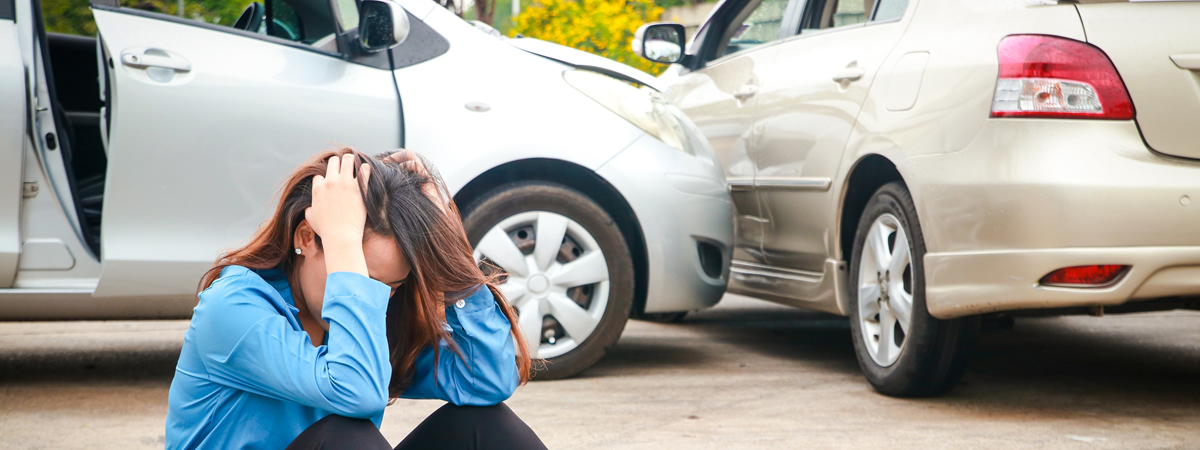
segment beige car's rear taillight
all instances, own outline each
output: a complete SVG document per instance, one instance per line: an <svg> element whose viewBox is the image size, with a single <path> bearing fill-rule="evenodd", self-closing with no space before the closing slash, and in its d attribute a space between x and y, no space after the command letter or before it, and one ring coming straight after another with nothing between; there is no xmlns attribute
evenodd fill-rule
<svg viewBox="0 0 1200 450"><path fill-rule="evenodd" d="M1134 118L1134 108L1124 84L1111 61L1100 49L1086 43L1060 37L1041 35L1012 35L1004 38L998 47L999 75L991 113L991 117L1091 118L1098 119L1128 120Z"/></svg>

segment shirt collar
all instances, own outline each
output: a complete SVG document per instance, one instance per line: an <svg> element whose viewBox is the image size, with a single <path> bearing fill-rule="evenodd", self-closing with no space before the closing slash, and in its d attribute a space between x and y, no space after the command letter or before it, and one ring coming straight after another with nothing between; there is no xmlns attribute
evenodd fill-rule
<svg viewBox="0 0 1200 450"><path fill-rule="evenodd" d="M254 270L255 272L272 286L280 295L284 299L286 303L293 312L297 311L289 282L282 268L273 268L271 269Z"/></svg>

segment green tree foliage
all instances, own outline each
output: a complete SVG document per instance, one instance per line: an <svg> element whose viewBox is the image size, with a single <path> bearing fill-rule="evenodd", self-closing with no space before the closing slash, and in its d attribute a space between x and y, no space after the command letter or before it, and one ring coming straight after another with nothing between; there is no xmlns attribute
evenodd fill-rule
<svg viewBox="0 0 1200 450"><path fill-rule="evenodd" d="M96 35L97 31L89 5L89 0L42 0L44 18L48 32L90 36ZM251 2L250 0L185 0L183 17L204 22L223 25L232 25L243 11ZM122 0L122 6L170 15L178 15L178 0Z"/></svg>
<svg viewBox="0 0 1200 450"><path fill-rule="evenodd" d="M693 5L703 3L711 3L718 0L654 0L654 3L658 6L665 8Z"/></svg>
<svg viewBox="0 0 1200 450"><path fill-rule="evenodd" d="M42 0L43 14L47 31L52 32L80 35L94 36L97 31L89 5L89 0Z"/></svg>
<svg viewBox="0 0 1200 450"><path fill-rule="evenodd" d="M522 10L515 20L511 33L556 43L603 56L653 74L661 73L667 65L652 63L635 54L631 48L631 42L638 27L645 23L660 20L662 9L654 4L653 0L535 0L534 4Z"/></svg>

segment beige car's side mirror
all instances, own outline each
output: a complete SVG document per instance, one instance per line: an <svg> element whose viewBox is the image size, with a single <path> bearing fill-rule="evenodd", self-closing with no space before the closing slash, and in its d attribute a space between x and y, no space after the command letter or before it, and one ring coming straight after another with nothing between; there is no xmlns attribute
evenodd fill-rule
<svg viewBox="0 0 1200 450"><path fill-rule="evenodd" d="M642 25L636 32L631 44L633 52L653 62L672 64L681 62L684 57L684 49L686 34L684 26L676 23L656 22Z"/></svg>
<svg viewBox="0 0 1200 450"><path fill-rule="evenodd" d="M359 6L358 42L362 50L368 53L375 53L392 48L405 41L409 33L410 25L407 12L397 3L391 0L362 0Z"/></svg>

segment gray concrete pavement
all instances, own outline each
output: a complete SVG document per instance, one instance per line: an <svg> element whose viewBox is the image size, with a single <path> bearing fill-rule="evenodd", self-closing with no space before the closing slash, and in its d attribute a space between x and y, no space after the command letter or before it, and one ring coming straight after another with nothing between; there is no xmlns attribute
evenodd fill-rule
<svg viewBox="0 0 1200 450"><path fill-rule="evenodd" d="M781 307L731 295L717 309L691 315L681 324L630 323L614 351L588 372L569 380L536 382L520 389L509 403L554 449L821 448L1200 448L1200 313L1187 311L1120 316L1019 319L1014 329L984 333L962 386L943 398L901 401L874 394L859 375L845 319ZM125 449L161 448L168 387L187 322L88 322L80 323L0 323L0 449L69 448ZM431 401L400 401L387 409L383 433L395 444L440 403Z"/></svg>

